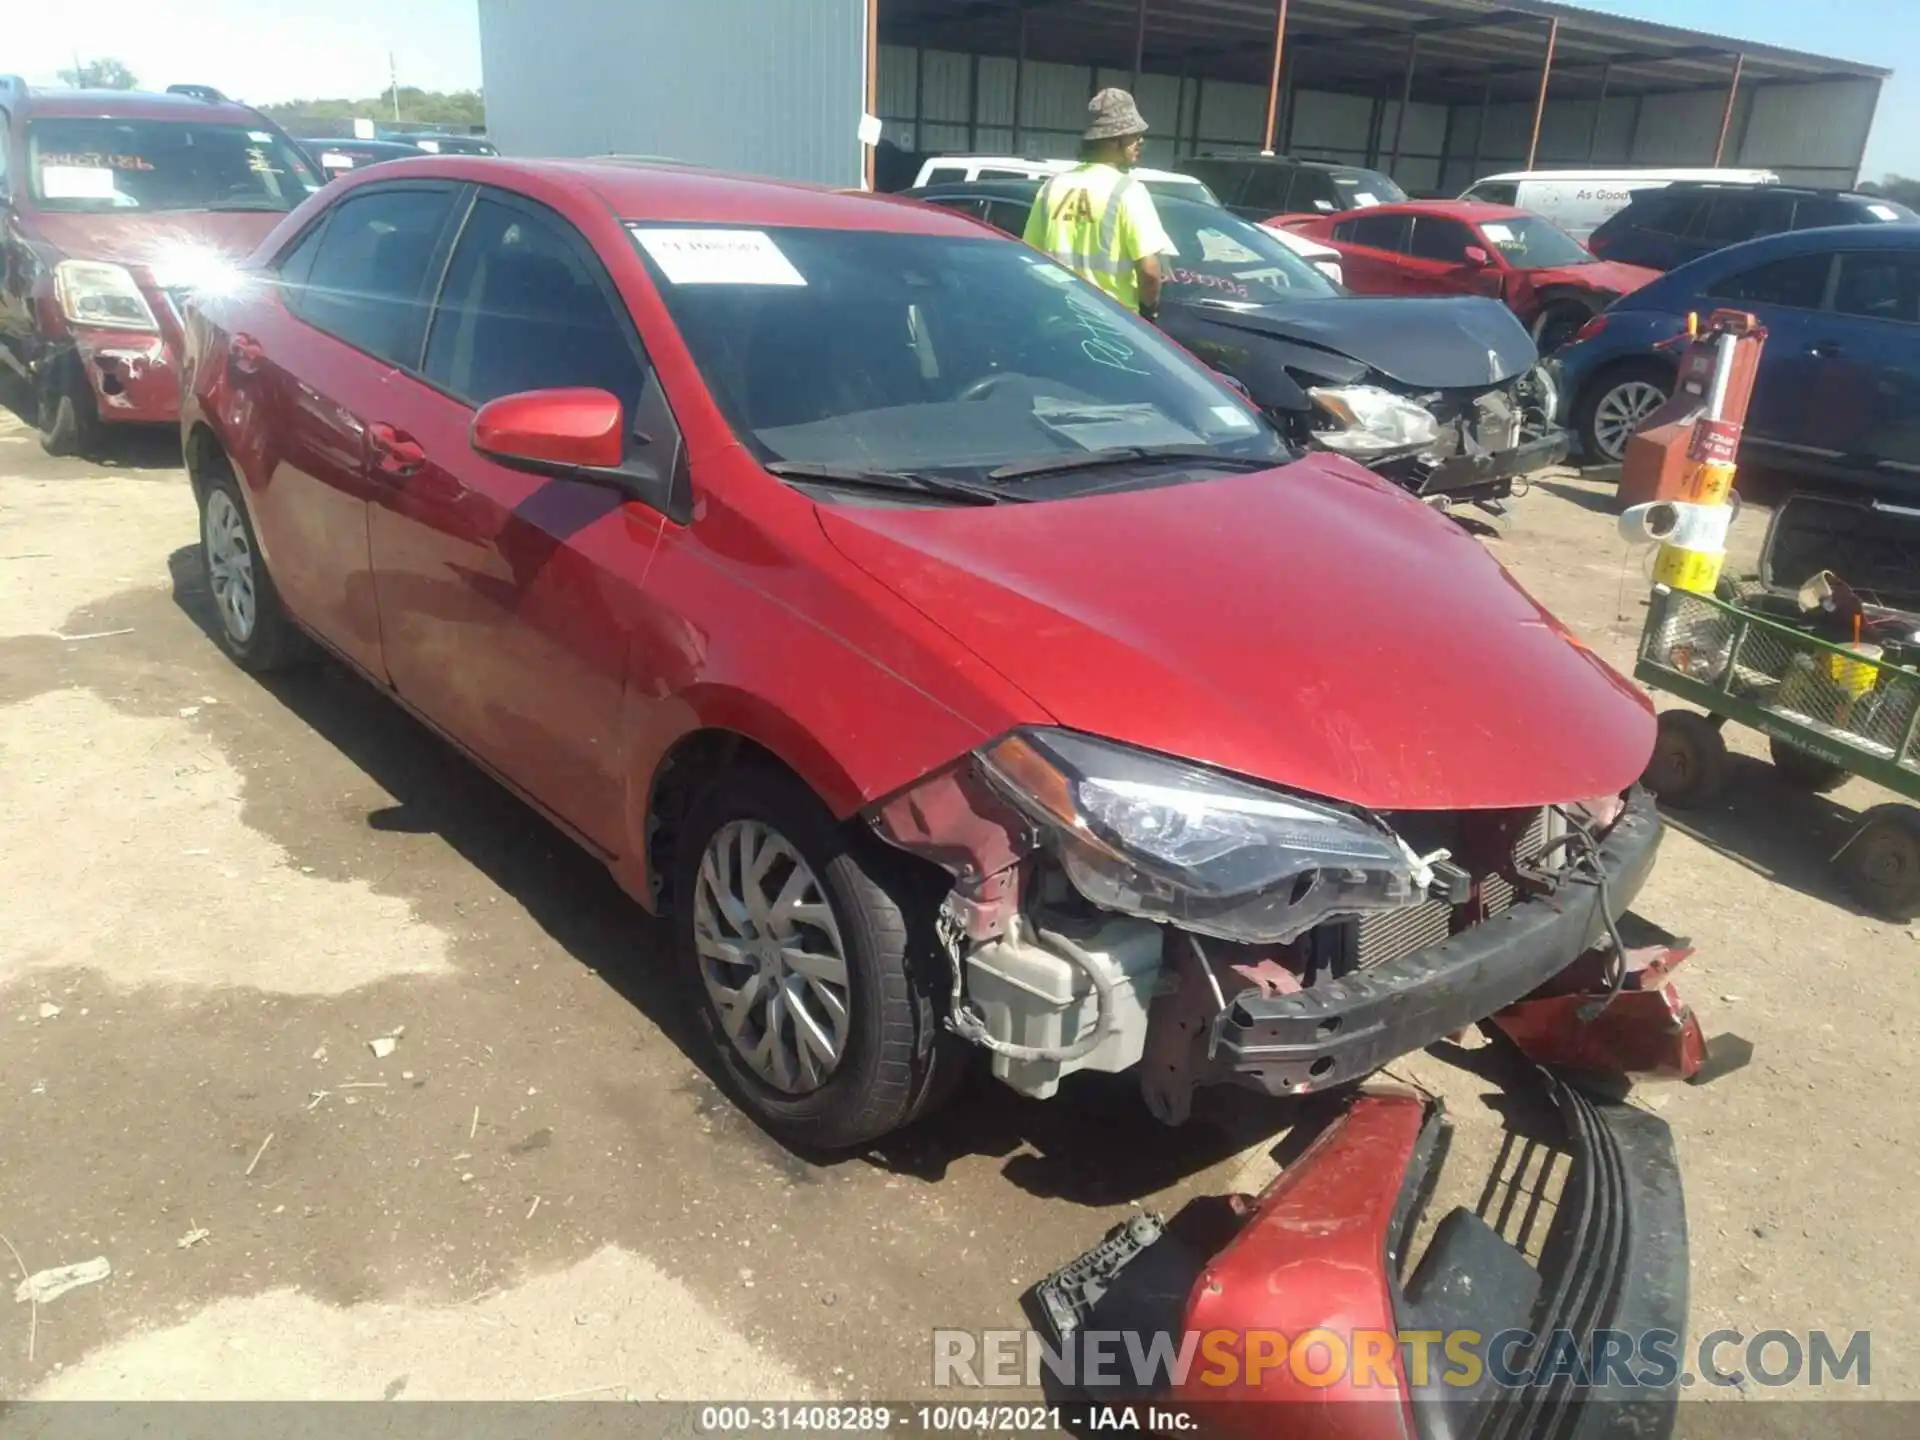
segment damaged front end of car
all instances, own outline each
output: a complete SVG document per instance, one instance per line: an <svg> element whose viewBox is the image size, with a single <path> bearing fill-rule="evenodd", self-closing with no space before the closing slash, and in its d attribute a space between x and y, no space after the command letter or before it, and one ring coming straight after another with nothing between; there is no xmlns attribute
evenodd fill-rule
<svg viewBox="0 0 1920 1440"><path fill-rule="evenodd" d="M889 843L938 863L954 877L938 926L953 978L949 1028L992 1054L994 1074L1017 1091L1044 1099L1074 1070L1139 1071L1147 1105L1168 1125L1185 1121L1196 1087L1231 1083L1278 1095L1299 1095L1346 1083L1522 1001L1592 954L1625 955L1616 923L1650 871L1663 826L1645 791L1530 809L1376 814L1067 730L1035 727L1006 735L874 808L868 820ZM1603 1007L1613 970L1603 961L1596 970Z"/></svg>

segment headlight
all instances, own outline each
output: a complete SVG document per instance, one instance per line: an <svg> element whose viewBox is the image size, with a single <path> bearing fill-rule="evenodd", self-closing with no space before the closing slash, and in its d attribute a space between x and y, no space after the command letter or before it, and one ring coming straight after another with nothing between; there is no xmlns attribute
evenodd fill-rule
<svg viewBox="0 0 1920 1440"><path fill-rule="evenodd" d="M1558 391L1553 375L1552 362L1543 361L1528 372L1522 383L1522 389L1530 394L1535 405L1549 423L1553 422L1558 412Z"/></svg>
<svg viewBox="0 0 1920 1440"><path fill-rule="evenodd" d="M55 296L68 321L82 325L140 330L158 329L152 311L128 269L111 263L70 260L59 263L55 270Z"/></svg>
<svg viewBox="0 0 1920 1440"><path fill-rule="evenodd" d="M1236 941L1283 944L1331 915L1393 909L1421 902L1432 871L1397 836L1373 819L1323 802L1310 801L1180 761L1053 728L1017 732L978 753L985 775L1020 809L1048 832L1069 879L1089 901L1104 908Z"/></svg>
<svg viewBox="0 0 1920 1440"><path fill-rule="evenodd" d="M1317 408L1344 428L1315 431L1315 438L1329 449L1356 456L1373 456L1393 451L1418 449L1436 441L1440 430L1432 414L1422 407L1377 386L1311 387L1307 393Z"/></svg>

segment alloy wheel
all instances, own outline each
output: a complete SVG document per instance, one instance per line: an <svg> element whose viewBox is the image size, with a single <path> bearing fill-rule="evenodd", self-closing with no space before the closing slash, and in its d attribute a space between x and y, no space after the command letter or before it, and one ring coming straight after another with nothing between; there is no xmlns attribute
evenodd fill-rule
<svg viewBox="0 0 1920 1440"><path fill-rule="evenodd" d="M1666 400L1667 396L1657 385L1643 380L1629 380L1614 386L1601 396L1594 410L1593 427L1595 444L1608 459L1617 461L1623 458L1628 441L1644 420Z"/></svg>
<svg viewBox="0 0 1920 1440"><path fill-rule="evenodd" d="M236 503L224 489L215 488L208 493L203 522L203 536L210 584L225 630L236 644L245 645L253 634L257 613L254 559L244 519Z"/></svg>
<svg viewBox="0 0 1920 1440"><path fill-rule="evenodd" d="M788 1094L807 1094L823 1086L843 1059L849 1032L849 971L845 947L821 882L793 845L768 824L740 819L722 826L710 839L701 860L695 889L693 927L701 977L723 1030L743 1060L762 1081Z"/></svg>

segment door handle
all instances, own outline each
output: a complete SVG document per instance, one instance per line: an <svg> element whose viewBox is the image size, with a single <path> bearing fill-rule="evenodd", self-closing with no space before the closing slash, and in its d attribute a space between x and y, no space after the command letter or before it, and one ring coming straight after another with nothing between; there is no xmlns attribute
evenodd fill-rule
<svg viewBox="0 0 1920 1440"><path fill-rule="evenodd" d="M264 349L255 337L243 333L232 336L228 348L230 364L236 372L250 375L257 372L264 357Z"/></svg>
<svg viewBox="0 0 1920 1440"><path fill-rule="evenodd" d="M426 453L423 447L409 435L384 422L378 422L369 426L367 434L375 465L382 473L397 477L405 477L414 474L426 461Z"/></svg>
<svg viewBox="0 0 1920 1440"><path fill-rule="evenodd" d="M1808 347L1808 353L1819 358L1841 358L1845 353L1844 348L1839 342L1832 340L1821 340L1813 343Z"/></svg>

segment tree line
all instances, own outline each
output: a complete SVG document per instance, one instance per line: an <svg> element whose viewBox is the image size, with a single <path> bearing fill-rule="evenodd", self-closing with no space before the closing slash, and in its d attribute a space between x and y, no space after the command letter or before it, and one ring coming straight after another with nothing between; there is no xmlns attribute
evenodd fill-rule
<svg viewBox="0 0 1920 1440"><path fill-rule="evenodd" d="M337 98L294 99L255 107L282 126L305 120L347 120L362 116L389 124L396 120L463 131L485 127L483 96L479 90L433 91L402 85L396 95L392 86L371 97L359 99ZM76 62L76 66L57 72L63 83L81 88L131 90L139 88L138 78L124 62L114 56Z"/></svg>

